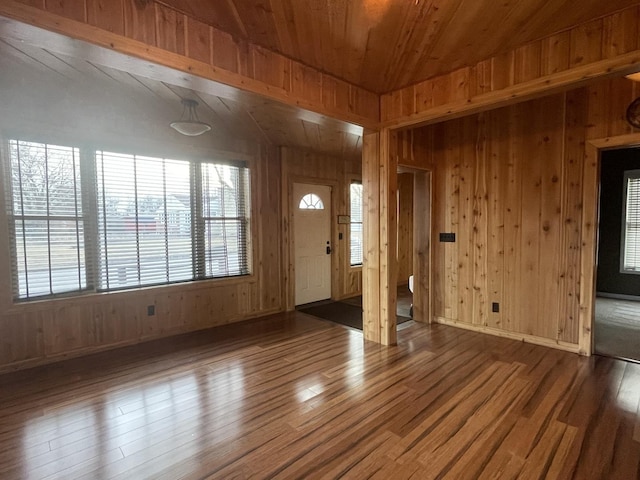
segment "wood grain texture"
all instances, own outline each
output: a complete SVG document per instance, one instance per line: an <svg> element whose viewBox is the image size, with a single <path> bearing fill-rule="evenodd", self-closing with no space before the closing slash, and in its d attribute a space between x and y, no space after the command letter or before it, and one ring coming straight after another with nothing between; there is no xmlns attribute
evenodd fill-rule
<svg viewBox="0 0 640 480"><path fill-rule="evenodd" d="M568 0L544 1L532 0L497 3L487 0L434 0L427 2L352 0L336 0L329 2L306 0L237 0L218 2L199 0L162 0L161 2L245 41L255 44L293 59L378 93L389 92L462 67L472 66L483 60L586 22L617 12L625 7L638 4L633 0L616 0L609 2L585 0L578 9ZM592 38L586 31L583 39Z"/></svg>
<svg viewBox="0 0 640 480"><path fill-rule="evenodd" d="M476 64L400 89L381 95L381 119L384 125L392 127L402 127L420 123L425 124L476 113L542 96L587 84L595 78L627 74L637 70L640 60L638 22L640 7L634 5L615 13L577 26L566 31L543 37L514 49L504 51L497 55L486 57Z"/></svg>
<svg viewBox="0 0 640 480"><path fill-rule="evenodd" d="M425 157L425 167L432 168L434 177L433 256L433 292L434 315L438 321L496 334L521 335L526 340L584 353L590 353L592 301L598 183L598 149L634 143L633 129L620 119L626 105L634 98L636 88L632 81L621 78L597 83L589 87L415 130L412 138L422 135L431 141L430 154ZM439 232L456 232L456 243L439 243ZM499 312L491 312L492 302L499 303Z"/></svg>
<svg viewBox="0 0 640 480"><path fill-rule="evenodd" d="M414 178L412 173L398 173L398 220L397 237L398 285L406 285L408 280L408 276L413 274L413 239L414 235L413 228L414 206Z"/></svg>
<svg viewBox="0 0 640 480"><path fill-rule="evenodd" d="M95 57L89 60L106 59L99 49L118 52L143 61L165 66L187 74L228 85L288 104L323 114L350 120L357 124L372 127L379 122L379 106L378 95L354 84L346 82L276 52L243 40L238 41L227 33L209 25L204 25L198 18L177 11L159 2L140 2L136 0L122 0L122 9L119 1L105 8L98 0L51 1L44 3L44 10L27 2L8 0L0 5L0 15L6 17L2 30L21 31L30 42L41 42L37 45L69 54L69 47ZM31 25L82 41L71 43L62 38L55 41L42 38L42 32L28 31ZM207 46L203 44L210 34L212 41L212 53L207 56ZM337 101L345 88L349 102ZM27 25L15 24L8 28L9 18ZM95 48L82 48L82 42L86 42ZM126 64L115 67L128 71Z"/></svg>
<svg viewBox="0 0 640 480"><path fill-rule="evenodd" d="M626 480L637 477L640 470L639 406L640 365L601 357L585 358L576 355L440 325L405 324L398 333L398 347L383 348L364 342L362 333L295 312L130 347L0 377L0 419L0 475L6 480L50 478L216 478L461 478L602 478Z"/></svg>
<svg viewBox="0 0 640 480"><path fill-rule="evenodd" d="M380 186L380 133L364 134L363 143L362 172L363 194L363 255L362 278L363 313L363 330L364 338L377 343L381 343L381 297L380 237L381 219L379 212L381 191Z"/></svg>
<svg viewBox="0 0 640 480"><path fill-rule="evenodd" d="M433 314L433 284L432 280L433 270L433 260L432 256L433 250L431 241L433 200L432 199L432 171L416 170L413 174L414 188L413 257L414 286L413 291L413 319L419 322L431 323Z"/></svg>

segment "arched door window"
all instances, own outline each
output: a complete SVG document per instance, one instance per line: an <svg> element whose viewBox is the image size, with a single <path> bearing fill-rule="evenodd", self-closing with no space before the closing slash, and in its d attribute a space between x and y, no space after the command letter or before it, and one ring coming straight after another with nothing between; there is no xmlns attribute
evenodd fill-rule
<svg viewBox="0 0 640 480"><path fill-rule="evenodd" d="M320 197L312 193L308 194L304 195L301 199L299 203L299 209L304 210L324 210L324 205Z"/></svg>

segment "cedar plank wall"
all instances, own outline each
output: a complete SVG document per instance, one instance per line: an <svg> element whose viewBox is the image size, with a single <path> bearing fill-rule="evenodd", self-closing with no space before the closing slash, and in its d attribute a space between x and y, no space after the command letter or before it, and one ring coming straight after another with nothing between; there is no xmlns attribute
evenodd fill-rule
<svg viewBox="0 0 640 480"><path fill-rule="evenodd" d="M381 121L388 126L409 126L418 122L433 123L447 117L451 118L517 102L526 99L548 94L550 88L555 88L557 92L576 82L582 82L582 87L590 77L609 74L613 71L637 71L640 60L640 6L636 5L616 13L539 40L473 65L385 94L381 96Z"/></svg>
<svg viewBox="0 0 640 480"><path fill-rule="evenodd" d="M183 56L184 59L173 60L174 66L188 73L208 72L202 65L257 80L261 85L254 86L259 92L294 105L307 105L315 111L365 125L375 125L379 119L379 99L378 95L311 68L274 52L232 37L228 34L152 0L18 0L18 2L64 18L79 22ZM56 28L73 37L75 28L67 22L57 22ZM24 17L38 27L38 14L28 11L19 13L20 18ZM248 87L242 79L234 78L236 82ZM6 8L11 12L15 10L9 4ZM106 41L99 33L100 41Z"/></svg>
<svg viewBox="0 0 640 480"><path fill-rule="evenodd" d="M332 242L335 260L332 266L332 298L336 300L359 295L362 290L362 267L350 267L349 238L349 224L337 224L337 215L350 215L350 182L355 181L361 181L362 162L360 158L340 158L288 147L281 147L281 152L283 179L282 185L289 185L293 182L321 184L327 182L333 186ZM283 220L285 227L285 237L288 236L289 219L285 216ZM343 233L343 239L338 241L338 233ZM285 201L290 205L292 200L287 196ZM286 237L283 245L289 245ZM288 259L288 252L284 252L284 256ZM293 295L293 290L288 294Z"/></svg>
<svg viewBox="0 0 640 480"><path fill-rule="evenodd" d="M430 168L434 173L433 244L433 307L436 320L500 334L528 335L546 344L556 343L565 348L577 351L579 306L583 193L595 201L598 192L582 192L583 169L596 167L585 162L585 141L632 133L633 129L624 120L626 106L640 94L640 85L621 78L601 81L590 86L519 104L398 134L399 150L411 153L399 156L399 163ZM438 243L438 232L456 232L456 243ZM491 313L491 302L500 302L500 313Z"/></svg>
<svg viewBox="0 0 640 480"><path fill-rule="evenodd" d="M413 187L414 177L412 173L398 173L398 239L397 243L398 271L398 285L407 285L409 276L413 273Z"/></svg>

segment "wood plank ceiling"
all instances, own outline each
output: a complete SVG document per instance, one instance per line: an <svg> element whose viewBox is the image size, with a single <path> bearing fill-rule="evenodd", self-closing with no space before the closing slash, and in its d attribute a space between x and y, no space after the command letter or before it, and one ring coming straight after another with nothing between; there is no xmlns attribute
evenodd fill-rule
<svg viewBox="0 0 640 480"><path fill-rule="evenodd" d="M0 38L0 71L21 66L24 75L34 75L42 79L58 77L66 80L81 93L83 82L118 89L123 96L136 95L175 111L175 120L181 113L180 98L196 99L200 105L198 112L200 118L210 124L217 130L249 141L257 140L276 146L287 146L301 148L338 157L359 159L361 155L362 131L360 127L268 100L239 95L236 101L207 93L200 92L101 65L85 60L68 56L6 38ZM10 88L22 88L19 84ZM166 122L160 126L168 128Z"/></svg>
<svg viewBox="0 0 640 480"><path fill-rule="evenodd" d="M285 55L377 93L388 92L464 66L470 65L523 44L639 3L637 0L416 0L159 0L164 4L232 34L235 38L249 41Z"/></svg>

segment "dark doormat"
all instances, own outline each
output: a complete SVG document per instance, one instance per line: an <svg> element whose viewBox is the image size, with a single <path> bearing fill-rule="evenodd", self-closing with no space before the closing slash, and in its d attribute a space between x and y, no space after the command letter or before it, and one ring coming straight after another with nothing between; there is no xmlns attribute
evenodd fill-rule
<svg viewBox="0 0 640 480"><path fill-rule="evenodd" d="M330 302L319 305L315 305L297 309L301 312L347 326L361 330L363 330L362 307L343 302ZM398 325L407 321L411 320L409 317L397 316L397 323Z"/></svg>

